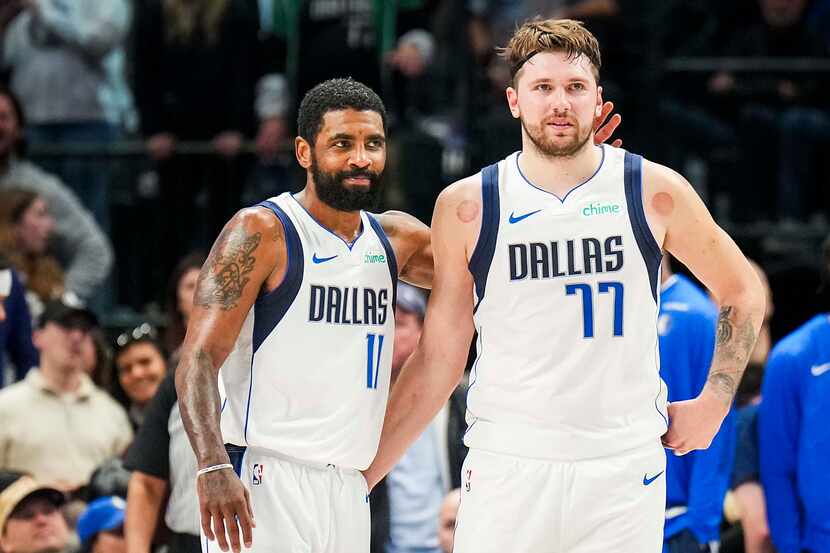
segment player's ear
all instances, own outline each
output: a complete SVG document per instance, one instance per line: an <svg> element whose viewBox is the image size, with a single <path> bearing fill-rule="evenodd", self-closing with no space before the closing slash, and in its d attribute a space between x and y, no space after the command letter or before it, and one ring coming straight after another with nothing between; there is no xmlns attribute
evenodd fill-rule
<svg viewBox="0 0 830 553"><path fill-rule="evenodd" d="M518 104L518 93L516 89L511 86L506 89L506 96L508 104L511 114L514 118L520 118L520 110Z"/></svg>
<svg viewBox="0 0 830 553"><path fill-rule="evenodd" d="M303 138L298 135L295 139L295 155L299 165L305 169L308 169L311 165L312 146Z"/></svg>
<svg viewBox="0 0 830 553"><path fill-rule="evenodd" d="M603 101L602 94L603 91L602 86L597 86L597 102L595 108L595 117L599 117L602 112Z"/></svg>

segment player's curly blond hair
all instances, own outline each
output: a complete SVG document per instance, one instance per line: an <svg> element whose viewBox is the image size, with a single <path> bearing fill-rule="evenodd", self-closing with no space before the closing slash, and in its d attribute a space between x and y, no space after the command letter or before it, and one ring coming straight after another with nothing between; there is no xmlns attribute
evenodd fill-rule
<svg viewBox="0 0 830 553"><path fill-rule="evenodd" d="M549 51L565 53L570 59L574 59L584 54L591 63L595 78L599 80L599 70L601 66L601 56L598 41L591 32L587 30L581 22L568 19L546 19L537 18L526 22L516 30L505 48L500 49L499 54L509 64L514 87L517 81L517 76L526 62L537 53Z"/></svg>

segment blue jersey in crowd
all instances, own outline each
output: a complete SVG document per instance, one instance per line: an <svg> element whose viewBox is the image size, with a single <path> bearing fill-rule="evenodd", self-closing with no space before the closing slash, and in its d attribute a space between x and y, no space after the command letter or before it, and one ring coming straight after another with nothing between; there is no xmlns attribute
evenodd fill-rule
<svg viewBox="0 0 830 553"><path fill-rule="evenodd" d="M698 396L706 382L714 350L717 319L717 308L704 292L683 275L673 275L664 284L661 292L660 315L658 321L661 378L667 383L670 402L692 399ZM666 473L667 483L667 516L664 539L667 540L685 530L689 530L700 544L718 541L723 501L730 480L734 446L734 416L731 410L708 450L693 452L681 457L668 452Z"/></svg>
<svg viewBox="0 0 830 553"><path fill-rule="evenodd" d="M830 316L824 314L815 317L786 337L773 349L765 373L758 423L761 463L761 479L767 501L767 510L772 540L779 553L830 553Z"/></svg>
<svg viewBox="0 0 830 553"><path fill-rule="evenodd" d="M32 329L31 318L25 297L25 290L16 273L12 271L12 284L10 292L4 303L4 307L6 316L4 321L0 321L0 389L3 385L5 373L5 355L8 354L11 361L15 368L15 381L22 379L30 368L38 364L38 355L32 343Z"/></svg>

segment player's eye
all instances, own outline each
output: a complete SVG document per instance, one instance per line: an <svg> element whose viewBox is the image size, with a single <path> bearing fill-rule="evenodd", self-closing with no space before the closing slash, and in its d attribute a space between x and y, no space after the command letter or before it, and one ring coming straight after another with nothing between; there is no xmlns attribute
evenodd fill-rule
<svg viewBox="0 0 830 553"><path fill-rule="evenodd" d="M383 141L379 140L372 140L367 143L367 146L371 149L379 149L383 147Z"/></svg>
<svg viewBox="0 0 830 553"><path fill-rule="evenodd" d="M545 83L542 83L536 86L537 90L540 90L546 92L552 90L552 88L549 84Z"/></svg>
<svg viewBox="0 0 830 553"><path fill-rule="evenodd" d="M578 82L576 82L571 84L571 88L574 90L585 90L586 87L585 87L584 83Z"/></svg>

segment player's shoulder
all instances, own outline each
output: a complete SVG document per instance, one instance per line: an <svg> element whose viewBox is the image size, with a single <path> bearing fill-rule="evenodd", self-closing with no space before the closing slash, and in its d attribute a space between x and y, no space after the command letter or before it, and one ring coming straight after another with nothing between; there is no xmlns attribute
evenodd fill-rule
<svg viewBox="0 0 830 553"><path fill-rule="evenodd" d="M254 206L241 209L234 214L225 227L226 230L231 229L242 231L249 235L254 236L258 234L265 238L275 241L283 241L285 229L281 220L274 211L262 206Z"/></svg>
<svg viewBox="0 0 830 553"><path fill-rule="evenodd" d="M661 191L669 192L692 187L687 179L678 172L669 167L653 161L643 158L642 163L642 175L644 191L651 191L654 193Z"/></svg>

